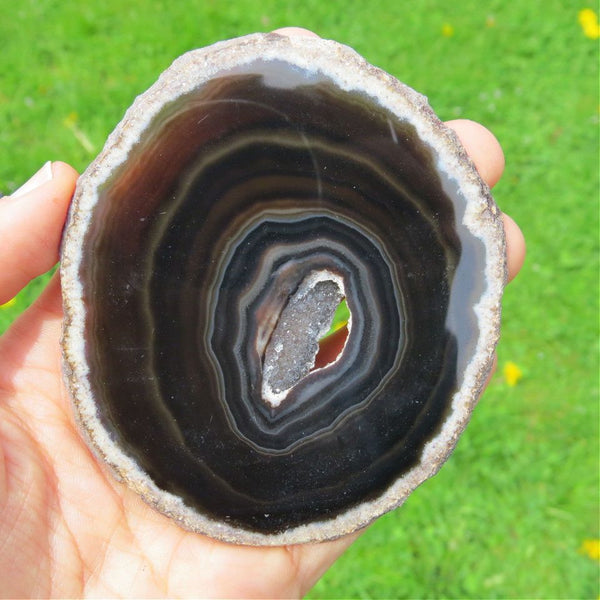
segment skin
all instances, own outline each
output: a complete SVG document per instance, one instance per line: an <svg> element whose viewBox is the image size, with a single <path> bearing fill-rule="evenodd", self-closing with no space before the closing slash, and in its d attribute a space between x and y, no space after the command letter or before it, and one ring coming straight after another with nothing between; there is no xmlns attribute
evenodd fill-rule
<svg viewBox="0 0 600 600"><path fill-rule="evenodd" d="M62 314L59 276L55 275L39 299L18 319L0 340L0 595L4 597L169 597L184 596L264 598L302 597L359 534L320 544L269 548L241 547L220 542L185 531L147 506L137 495L117 482L92 455L78 433L61 376L59 344ZM60 237L77 177L76 171L62 162L53 162L51 180L22 196L0 198L0 303L8 301L34 277L48 270L58 259ZM483 178L491 187L500 179L505 163L500 145L490 132L474 122L459 120L447 124L455 130ZM511 218L504 215L510 280L517 274L524 260L525 246L522 234ZM309 35L306 31L282 31L288 35Z"/></svg>

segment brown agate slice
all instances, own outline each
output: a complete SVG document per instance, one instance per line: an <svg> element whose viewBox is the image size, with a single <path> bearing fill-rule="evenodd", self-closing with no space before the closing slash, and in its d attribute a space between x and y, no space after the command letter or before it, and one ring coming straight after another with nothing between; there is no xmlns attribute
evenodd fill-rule
<svg viewBox="0 0 600 600"><path fill-rule="evenodd" d="M422 96L367 63L352 50L331 41L256 34L185 54L130 109L79 182L65 235L61 268L66 318L63 343L66 379L79 421L92 448L130 488L185 527L223 540L252 544L286 544L334 538L360 528L399 504L448 457L467 421L490 370L499 327L500 301L505 276L504 241L498 209L455 136L437 120ZM347 342L337 360L323 368L314 368L318 343L342 297L351 313Z"/></svg>

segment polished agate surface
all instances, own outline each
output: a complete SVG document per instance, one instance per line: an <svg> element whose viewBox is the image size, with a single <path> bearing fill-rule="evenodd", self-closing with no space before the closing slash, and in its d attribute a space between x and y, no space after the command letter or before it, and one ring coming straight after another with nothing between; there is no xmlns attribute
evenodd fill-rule
<svg viewBox="0 0 600 600"><path fill-rule="evenodd" d="M78 273L85 312L83 355L98 422L110 439L161 490L180 499L188 509L233 530L274 537L307 524L331 521L380 497L422 461L424 448L441 433L481 337L475 308L485 291L486 243L463 223L468 201L458 182L439 168L439 151L421 139L413 123L396 115L363 90L345 90L324 73L261 57L221 72L162 106L151 119L126 157L97 188L97 196L84 237ZM350 312L347 341L337 359L323 368L313 368L319 340L330 324L334 309L344 297Z"/></svg>

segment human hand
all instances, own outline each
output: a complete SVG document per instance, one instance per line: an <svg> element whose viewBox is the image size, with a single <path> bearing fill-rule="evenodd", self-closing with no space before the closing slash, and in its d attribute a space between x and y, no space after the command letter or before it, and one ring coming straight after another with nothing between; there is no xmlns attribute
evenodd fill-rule
<svg viewBox="0 0 600 600"><path fill-rule="evenodd" d="M0 340L0 583L0 595L11 597L125 596L292 597L302 596L358 535L354 534L333 542L274 548L241 547L224 543L186 531L144 504L134 492L115 481L106 469L96 461L78 433L61 375L59 342L62 316L59 276L55 275L41 297L20 317ZM57 260L60 237L77 176L74 170L63 163L51 164L51 178L26 193L0 199L0 303L7 301L33 278L49 269ZM487 130L467 120L448 123L457 133L484 179L492 186L499 178L505 163L499 145ZM505 216L509 277L516 276L524 256L524 239L515 223Z"/></svg>
<svg viewBox="0 0 600 600"><path fill-rule="evenodd" d="M66 390L62 385L59 344L62 314L59 276L55 274L45 291L0 340L0 545L0 594L11 597L54 596L186 596L293 597L303 595L355 538L356 534L333 542L274 548L241 547L220 542L184 530L143 503L137 495L113 479L103 466L98 464L77 431ZM0 303L7 301L33 278L49 269L57 260L60 237L77 175L67 164L51 163L52 179L23 195L0 198ZM494 185L502 173L504 162L502 152L494 137L482 127L470 121L454 121L447 124L455 130L487 184ZM510 218L504 215L507 243L509 279L514 277L522 265L525 249L522 233Z"/></svg>

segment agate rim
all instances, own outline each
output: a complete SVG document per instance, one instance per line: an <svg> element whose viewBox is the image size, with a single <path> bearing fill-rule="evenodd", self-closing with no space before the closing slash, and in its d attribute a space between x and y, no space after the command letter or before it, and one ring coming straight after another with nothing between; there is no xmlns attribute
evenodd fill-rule
<svg viewBox="0 0 600 600"><path fill-rule="evenodd" d="M452 451L467 422L491 371L500 325L500 301L506 278L505 243L500 211L455 134L436 117L423 96L367 62L349 47L321 38L289 37L273 33L250 35L189 52L176 60L149 90L138 97L109 138L103 150L80 178L70 210L61 253L61 276L65 317L62 340L64 377L72 398L76 417L91 448L110 468L114 475L151 505L187 529L227 542L271 546L323 541L340 537L364 527L383 514L400 505L417 486L436 473ZM336 518L302 525L274 535L257 533L212 520L187 507L180 498L162 490L114 443L98 417L84 359L86 307L83 302L79 273L82 257L82 242L97 198L96 190L127 157L136 140L163 105L208 80L216 74L258 60L282 60L303 69L320 71L345 90L358 90L374 98L378 103L415 127L421 139L436 148L440 159L439 168L455 181L469 200L463 222L467 228L484 243L486 250L485 278L487 288L475 310L480 330L477 348L463 378L463 384L453 396L451 414L444 423L440 433L425 446L420 462L379 497L349 510Z"/></svg>

